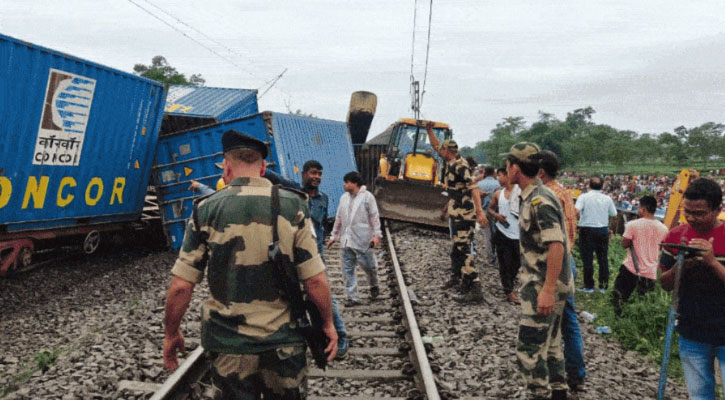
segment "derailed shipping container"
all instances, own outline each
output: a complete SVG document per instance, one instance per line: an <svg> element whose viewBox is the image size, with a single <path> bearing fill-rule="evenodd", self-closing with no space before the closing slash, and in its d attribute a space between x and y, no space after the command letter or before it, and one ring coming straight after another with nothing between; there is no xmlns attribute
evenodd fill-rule
<svg viewBox="0 0 725 400"><path fill-rule="evenodd" d="M186 85L173 85L168 88L168 94L166 100L164 118L162 123L160 137L172 133L253 115L258 113L257 90L190 86Z"/></svg>
<svg viewBox="0 0 725 400"><path fill-rule="evenodd" d="M222 161L221 135L226 131L232 129L248 134L265 142L269 149L268 161L274 171L289 179L301 182L302 165L309 159L318 160L323 166L323 179L320 189L329 196L328 217L334 217L340 197L343 193L343 175L356 169L353 150L346 124L342 122L270 112L265 112L253 116L177 133L160 139L157 152L154 175L163 221L171 245L175 250L181 247L186 222L193 208L193 199L199 195L188 189L192 180L197 180L213 188L221 173L213 164Z"/></svg>
<svg viewBox="0 0 725 400"><path fill-rule="evenodd" d="M5 262L0 263L0 275L7 270L8 253L20 251L29 246L31 251L38 239L51 238L58 234L83 233L88 226L137 220L141 214L157 141L165 97L163 86L156 82L6 36L0 35L0 152L0 253Z"/></svg>

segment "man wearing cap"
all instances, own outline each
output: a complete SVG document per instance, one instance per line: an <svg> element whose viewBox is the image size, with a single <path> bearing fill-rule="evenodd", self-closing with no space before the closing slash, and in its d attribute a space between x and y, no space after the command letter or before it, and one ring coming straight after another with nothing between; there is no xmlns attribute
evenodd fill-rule
<svg viewBox="0 0 725 400"><path fill-rule="evenodd" d="M519 220L522 269L520 291L522 314L518 333L517 348L518 365L526 384L531 399L567 399L567 388L564 357L561 346L561 324L562 314L567 297L573 293L572 276L567 252L568 242L565 217L556 195L538 179L540 150L537 144L523 142L515 144L507 155L507 173L510 181L519 185L522 191Z"/></svg>
<svg viewBox="0 0 725 400"><path fill-rule="evenodd" d="M429 122L426 127L431 145L447 163L447 172L443 178L449 197L447 213L451 219L452 246L451 255L451 277L443 288L454 288L460 284L463 295L455 298L458 303L482 303L483 295L473 255L470 250L477 220L482 227L488 227L488 221L483 211L479 189L473 181L472 172L466 160L459 154L456 142L451 139L446 139L441 144L433 132L433 123Z"/></svg>
<svg viewBox="0 0 725 400"><path fill-rule="evenodd" d="M279 290L282 284L268 254L268 246L273 240L273 226L277 227L281 252L290 258L311 301L319 308L323 321L323 329L330 342L326 349L330 361L336 354L337 335L332 321L329 285L324 273L325 267L318 253L305 194L286 190L279 190L279 217L273 221L271 182L261 177L266 165L267 148L261 141L231 129L222 136L224 179L227 184L225 188L197 201L187 226L181 251L172 271L173 276L168 293L165 318L164 364L170 371L178 367L177 352L184 350L184 341L179 329L182 318L189 305L194 286L202 281L206 267L211 297L204 302L202 312L202 346L210 353L213 364L211 376L216 398L301 399L299 387L306 373L305 341L292 325L290 304Z"/></svg>

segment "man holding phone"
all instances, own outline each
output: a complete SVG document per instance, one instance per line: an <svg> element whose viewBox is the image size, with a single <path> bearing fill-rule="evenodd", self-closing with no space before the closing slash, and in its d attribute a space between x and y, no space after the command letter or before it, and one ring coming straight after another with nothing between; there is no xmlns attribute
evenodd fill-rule
<svg viewBox="0 0 725 400"><path fill-rule="evenodd" d="M691 399L715 399L714 359L718 359L722 367L725 363L725 224L717 218L722 209L722 191L715 181L709 179L701 178L690 183L684 195L683 210L687 223L674 227L662 241L663 245L660 261L660 268L664 271L660 278L662 287L666 290L672 290L675 285L675 267L678 251L664 244L682 244L703 249L694 257L686 257L680 280L677 330L680 335L679 344L679 351L689 395Z"/></svg>

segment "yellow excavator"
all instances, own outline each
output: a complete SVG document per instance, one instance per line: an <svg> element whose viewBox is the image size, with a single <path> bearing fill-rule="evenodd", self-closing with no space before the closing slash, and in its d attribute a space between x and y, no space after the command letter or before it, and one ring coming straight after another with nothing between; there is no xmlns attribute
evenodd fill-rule
<svg viewBox="0 0 725 400"><path fill-rule="evenodd" d="M390 133L387 149L380 157L378 174L373 192L382 218L412 222L420 224L444 227L448 225L438 217L448 200L441 185L441 175L444 162L431 146L425 126L430 121L404 118L397 121L387 129ZM448 124L433 121L433 132L440 141L451 138L452 132Z"/></svg>

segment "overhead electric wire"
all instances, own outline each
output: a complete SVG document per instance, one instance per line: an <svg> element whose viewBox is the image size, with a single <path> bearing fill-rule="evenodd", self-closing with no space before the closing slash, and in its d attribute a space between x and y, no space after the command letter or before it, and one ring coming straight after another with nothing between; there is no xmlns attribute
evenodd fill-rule
<svg viewBox="0 0 725 400"><path fill-rule="evenodd" d="M271 85L263 92L265 93L274 86L274 85L287 70L287 68L280 74L276 77L266 81L262 78L247 70L230 59L224 56L216 51L165 20L139 4L133 0L126 0L128 1L140 9L184 36L207 50L218 57L228 62L234 66L243 70L252 76L263 81L265 83L256 90L258 91L267 84ZM193 27L174 16L147 0L143 0L147 3L158 9L182 24L197 32L206 38L239 56L241 55L238 54L199 30ZM278 87L276 89L289 98L291 95Z"/></svg>
<svg viewBox="0 0 725 400"><path fill-rule="evenodd" d="M126 0L150 15L181 34L220 58L228 62L234 66L243 69L240 65L220 54L213 49L204 44L166 21L140 5L133 0Z"/></svg>
<svg viewBox="0 0 725 400"><path fill-rule="evenodd" d="M427 43L425 64L423 84L421 93L420 106L422 107L424 95L426 94L425 90L427 78L428 66L429 58L430 42L431 34L432 16L432 12L433 0L430 0L429 18Z"/></svg>
<svg viewBox="0 0 725 400"><path fill-rule="evenodd" d="M244 56L238 53L232 49L196 28L187 23L149 0L143 0L147 3L181 24L196 32L208 40L223 48L227 51L231 53L240 58L245 58ZM251 71L245 68L240 66L240 68L246 72L253 77L264 81L264 79L258 76ZM266 85L271 82L275 78L273 78L265 82ZM252 63L249 59L248 62Z"/></svg>
<svg viewBox="0 0 725 400"><path fill-rule="evenodd" d="M410 74L411 82L415 81L414 80L414 73L413 75L414 65L415 43L416 18L417 16L417 0L414 0L414 12L413 19L412 40L411 63L411 70Z"/></svg>
<svg viewBox="0 0 725 400"><path fill-rule="evenodd" d="M280 73L276 78L274 78L268 88L258 96L258 100L262 98L277 82L280 78L281 79L283 75L287 72L288 68L284 68L286 69Z"/></svg>

